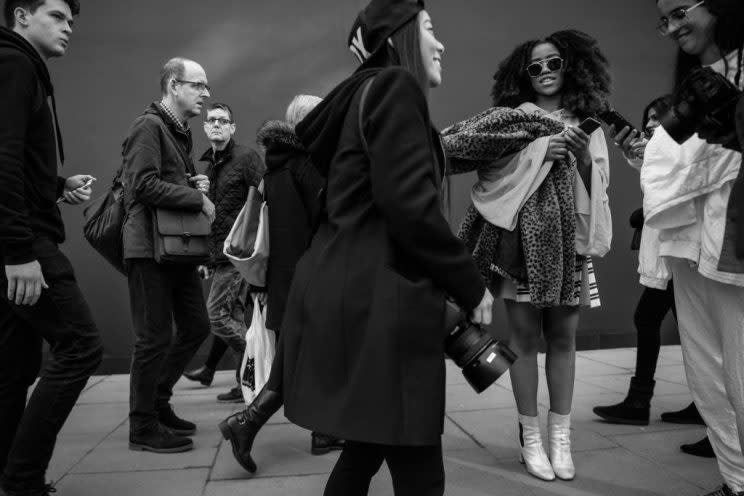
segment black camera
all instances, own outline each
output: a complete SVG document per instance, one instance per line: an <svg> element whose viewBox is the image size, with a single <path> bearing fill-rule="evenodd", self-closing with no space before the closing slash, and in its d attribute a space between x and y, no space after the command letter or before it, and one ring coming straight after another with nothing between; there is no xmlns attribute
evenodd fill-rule
<svg viewBox="0 0 744 496"><path fill-rule="evenodd" d="M497 341L483 328L469 321L466 314L452 302L447 301L446 318L447 335L445 339L445 353L461 369L466 380L477 393L481 393L507 371L517 358L516 354L504 344Z"/></svg>
<svg viewBox="0 0 744 496"><path fill-rule="evenodd" d="M661 118L661 124L667 132L677 143L682 144L697 132L705 135L726 134L735 129L735 119L736 107L741 93L739 89L725 77L710 68L698 68L685 78L675 93L672 108Z"/></svg>

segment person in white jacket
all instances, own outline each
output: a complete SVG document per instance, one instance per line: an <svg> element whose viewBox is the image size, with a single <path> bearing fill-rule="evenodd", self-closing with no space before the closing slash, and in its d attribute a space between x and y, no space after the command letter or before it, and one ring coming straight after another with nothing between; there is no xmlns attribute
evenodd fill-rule
<svg viewBox="0 0 744 496"><path fill-rule="evenodd" d="M741 154L703 141L696 135L680 146L672 139L664 128L659 128L647 145L641 175L646 223L641 245L640 262L641 283L650 287L664 288L673 276L680 335L687 379L695 402L708 428L708 433L725 484L709 496L744 495L744 318L744 259L737 259L732 245L735 235L728 211L731 190L741 165ZM744 44L744 4L739 0L657 0L660 17L659 31L677 43L680 49L677 74L677 85L695 66L709 66L742 88L742 55Z"/></svg>

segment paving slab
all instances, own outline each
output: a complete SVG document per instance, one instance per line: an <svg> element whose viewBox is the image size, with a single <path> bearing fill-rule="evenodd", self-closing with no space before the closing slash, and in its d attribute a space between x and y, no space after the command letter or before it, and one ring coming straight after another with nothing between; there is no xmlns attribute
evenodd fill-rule
<svg viewBox="0 0 744 496"><path fill-rule="evenodd" d="M56 485L59 494L81 496L202 496L208 473L208 469L186 469L184 470L163 470L143 472L82 474L69 475Z"/></svg>

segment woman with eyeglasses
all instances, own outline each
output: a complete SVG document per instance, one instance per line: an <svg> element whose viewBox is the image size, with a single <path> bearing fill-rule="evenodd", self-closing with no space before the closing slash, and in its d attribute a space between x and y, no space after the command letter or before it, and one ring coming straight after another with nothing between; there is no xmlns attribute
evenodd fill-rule
<svg viewBox="0 0 744 496"><path fill-rule="evenodd" d="M695 135L679 146L661 126L645 148L641 177L647 226L658 230L655 236L644 230L639 259L642 285L662 288L673 278L680 336L687 380L695 403L708 429L708 434L725 484L708 496L744 495L744 340L744 260L737 258L733 244L736 237L735 211L731 208L738 201L732 193L732 187L741 166L741 154L706 142ZM676 73L677 86L697 67L706 66L723 75L741 88L744 46L744 3L740 0L657 0L660 32L675 42L679 48Z"/></svg>
<svg viewBox="0 0 744 496"><path fill-rule="evenodd" d="M495 75L492 93L494 107L518 108L528 114L549 117L558 125L559 133L537 139L507 161L495 164L493 171L481 171L471 196L476 210L490 223L503 228L496 253L517 252L510 267L494 262L486 278L494 296L503 298L512 332L510 345L519 357L511 369L510 375L518 410L520 458L531 475L544 480L571 480L576 475L570 449L570 421L575 371L575 340L580 306L597 307L600 303L591 256L602 256L610 249L611 221L606 190L609 182L608 152L602 131L598 129L589 135L577 127L585 119L607 108L611 79L606 59L593 37L579 31L566 30L554 33L542 40L532 40L519 45L500 65ZM541 333L547 342L545 369L550 399L548 419L549 456L542 445L537 399L538 379L537 353ZM524 194L509 207L502 197L492 192L521 190ZM511 206L514 210L513 221L502 222L498 217ZM494 240L480 239L481 245ZM502 213L491 216L495 209ZM471 220L466 218L464 230Z"/></svg>

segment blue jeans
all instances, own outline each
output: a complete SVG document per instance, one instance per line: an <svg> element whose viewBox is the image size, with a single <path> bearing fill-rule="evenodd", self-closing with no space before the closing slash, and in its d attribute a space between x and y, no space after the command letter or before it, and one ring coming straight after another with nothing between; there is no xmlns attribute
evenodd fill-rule
<svg viewBox="0 0 744 496"><path fill-rule="evenodd" d="M0 469L3 473L2 486L9 490L39 489L45 484L45 473L53 452L57 437L87 381L99 366L102 356L102 345L87 304L77 284L72 266L67 258L51 240L37 239L33 244L33 253L41 267L48 289L44 289L38 302L33 306L19 306L7 300L7 284L4 267L0 276ZM41 369L43 340L50 344L50 358L32 395L26 405L26 395Z"/></svg>
<svg viewBox="0 0 744 496"><path fill-rule="evenodd" d="M212 333L226 343L234 353L238 359L242 359L245 346L245 336L248 328L245 322L245 316L252 317L253 306L248 293L249 286L247 282L231 264L223 264L216 267L213 274L211 287L207 302L207 309Z"/></svg>

